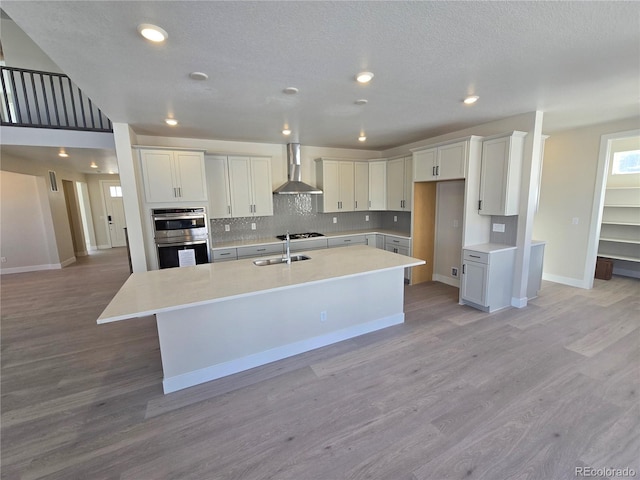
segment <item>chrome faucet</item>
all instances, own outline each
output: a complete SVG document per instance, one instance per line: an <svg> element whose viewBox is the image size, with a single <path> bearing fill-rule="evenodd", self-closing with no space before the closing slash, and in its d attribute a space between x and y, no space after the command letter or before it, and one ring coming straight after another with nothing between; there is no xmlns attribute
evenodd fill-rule
<svg viewBox="0 0 640 480"><path fill-rule="evenodd" d="M291 264L290 244L290 236L289 231L287 231L285 240L286 244L286 255L285 259L287 264Z"/></svg>

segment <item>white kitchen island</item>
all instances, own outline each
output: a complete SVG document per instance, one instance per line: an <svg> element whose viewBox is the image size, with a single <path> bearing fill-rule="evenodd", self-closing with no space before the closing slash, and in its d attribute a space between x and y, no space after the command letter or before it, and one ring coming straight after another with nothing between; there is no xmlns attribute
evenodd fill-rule
<svg viewBox="0 0 640 480"><path fill-rule="evenodd" d="M287 264L256 266L251 259L160 270L132 274L97 320L100 324L156 314L164 376L163 385L165 394L403 322L404 268L424 264L424 261L366 246L343 247L306 253L311 259Z"/></svg>

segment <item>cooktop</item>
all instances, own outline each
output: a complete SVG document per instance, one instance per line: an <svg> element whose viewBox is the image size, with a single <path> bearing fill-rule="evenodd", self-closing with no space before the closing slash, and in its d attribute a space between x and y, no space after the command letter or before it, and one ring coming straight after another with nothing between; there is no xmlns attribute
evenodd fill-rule
<svg viewBox="0 0 640 480"><path fill-rule="evenodd" d="M291 240L299 239L303 239L316 237L320 237L324 236L323 234L315 232L310 232L306 233L301 233L291 234L289 235ZM277 238L281 240L285 240L286 239L286 235L279 235L275 238Z"/></svg>

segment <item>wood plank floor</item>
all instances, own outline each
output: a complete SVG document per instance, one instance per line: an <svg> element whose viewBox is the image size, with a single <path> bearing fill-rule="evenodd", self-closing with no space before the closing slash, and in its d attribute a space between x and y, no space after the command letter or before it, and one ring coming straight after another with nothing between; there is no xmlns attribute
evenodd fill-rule
<svg viewBox="0 0 640 480"><path fill-rule="evenodd" d="M599 282L590 292L545 282L541 295L527 307L488 314L457 304L457 289L435 282L406 287L404 324L168 395L162 395L162 374L156 327L152 317L97 326L95 320L129 274L124 250L115 249L94 254L62 270L1 276L1 479L132 479L281 479L310 480L374 479L410 480L443 479L574 479L576 467L633 468L640 477L640 281L621 277Z"/></svg>

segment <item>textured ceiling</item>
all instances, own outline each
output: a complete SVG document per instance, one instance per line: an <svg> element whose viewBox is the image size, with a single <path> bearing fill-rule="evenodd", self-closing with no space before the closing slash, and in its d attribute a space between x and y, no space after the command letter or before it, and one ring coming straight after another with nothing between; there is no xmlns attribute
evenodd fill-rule
<svg viewBox="0 0 640 480"><path fill-rule="evenodd" d="M76 1L66 2L2 0L2 9L76 82L113 121L129 123L138 134L277 143L298 141L306 145L382 150L492 120L534 110L545 111L544 131L548 132L638 115L640 62L640 2L374 2L362 1L316 2ZM154 45L142 39L135 30L139 23L156 23L170 34L164 45ZM363 69L376 73L369 86L359 86L353 76ZM469 108L460 102L467 93L481 96L477 104ZM187 75L194 70L209 74L208 81L192 81ZM168 116L175 116L181 124L173 129L162 122ZM299 88L299 95L287 96L281 91L290 85ZM289 140L280 133L286 123L294 130ZM362 129L368 138L364 145L356 140ZM365 106L354 105L360 97L369 100Z"/></svg>

